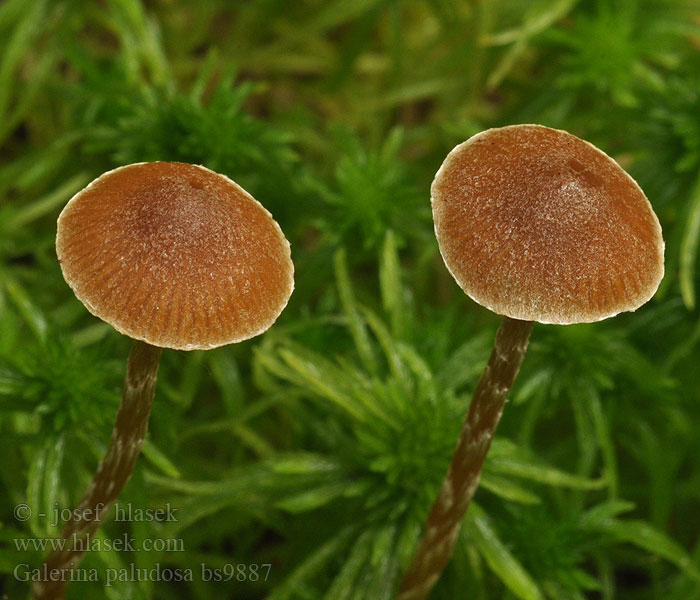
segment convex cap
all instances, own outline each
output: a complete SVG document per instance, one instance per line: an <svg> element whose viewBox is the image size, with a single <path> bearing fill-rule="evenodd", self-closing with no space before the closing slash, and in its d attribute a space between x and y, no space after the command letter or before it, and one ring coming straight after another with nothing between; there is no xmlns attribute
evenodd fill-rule
<svg viewBox="0 0 700 600"><path fill-rule="evenodd" d="M228 178L203 167L175 162L134 163L103 174L71 199L59 216L56 247L64 278L89 311L128 336L157 346L188 350L210 348L244 340L263 332L275 321L287 303L293 288L293 269L289 243L269 212L242 188Z"/></svg>
<svg viewBox="0 0 700 600"><path fill-rule="evenodd" d="M430 187L436 234L445 263L460 286L473 300L497 313L517 319L560 324L598 321L624 311L633 311L652 297L662 278L664 245L659 221L641 188L615 161L593 145L566 132L537 125L515 125L481 132L450 151Z"/></svg>

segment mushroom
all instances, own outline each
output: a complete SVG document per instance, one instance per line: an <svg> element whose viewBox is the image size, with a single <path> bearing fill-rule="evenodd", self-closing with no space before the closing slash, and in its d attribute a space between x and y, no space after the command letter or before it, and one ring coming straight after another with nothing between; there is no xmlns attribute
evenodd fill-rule
<svg viewBox="0 0 700 600"><path fill-rule="evenodd" d="M509 392L523 359L534 322L562 325L600 321L624 311L634 311L653 296L663 276L664 243L659 222L641 188L615 161L593 145L566 132L538 125L517 125L487 130L459 145L449 153L432 182L431 197L436 236L445 265L464 292L480 304L503 317L489 361L477 385L449 469L427 519L424 533L400 588L399 600L425 599L451 557L460 522L477 487L482 467Z"/></svg>
<svg viewBox="0 0 700 600"><path fill-rule="evenodd" d="M109 447L86 493L61 534L69 543L63 551L50 554L43 568L48 580L35 584L35 598L61 598L69 576L52 582L50 573L75 567L83 552L74 546L74 541L93 533L129 479L145 438L162 348L187 350L208 349L245 340L266 331L283 311L293 290L293 269L289 243L269 212L249 194L230 179L201 166L172 162L155 162L126 165L101 175L69 201L58 218L56 249L64 278L87 310L135 340L128 358L123 396Z"/></svg>

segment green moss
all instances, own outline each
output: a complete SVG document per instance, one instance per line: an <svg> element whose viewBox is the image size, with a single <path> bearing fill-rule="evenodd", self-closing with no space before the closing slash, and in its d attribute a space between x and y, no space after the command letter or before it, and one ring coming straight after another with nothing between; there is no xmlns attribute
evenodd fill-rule
<svg viewBox="0 0 700 600"><path fill-rule="evenodd" d="M251 2L110 0L106 2L5 0L0 8L0 589L13 599L29 589L12 572L20 562L38 566L41 551L18 551L15 540L59 535L38 512L74 506L106 446L120 391L127 340L86 313L63 282L54 252L55 220L65 201L97 175L120 164L152 159L195 162L231 176L272 211L291 241L298 279L292 301L274 328L261 338L208 353L164 353L148 444L122 500L142 509L170 504L180 512L173 523L108 523L104 535L182 540L185 552L96 552L85 558L85 568L193 568L194 582L176 585L164 582L73 583L72 597L153 598L390 599L413 550L425 515L444 473L473 387L487 357L497 320L463 296L443 267L432 232L428 187L447 151L483 127L534 121L563 128L598 144L637 177L658 213L666 236L667 274L657 297L641 310L603 323L558 328L538 325L452 561L433 597L676 600L699 598L700 321L697 314L700 151L698 0L404 1ZM201 566L272 564L267 580L203 581ZM22 502L34 509L26 522L12 512Z"/></svg>

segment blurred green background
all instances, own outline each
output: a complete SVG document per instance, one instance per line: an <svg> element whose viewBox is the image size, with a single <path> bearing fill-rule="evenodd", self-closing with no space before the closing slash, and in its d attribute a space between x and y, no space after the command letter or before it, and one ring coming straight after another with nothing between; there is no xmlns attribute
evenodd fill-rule
<svg viewBox="0 0 700 600"><path fill-rule="evenodd" d="M429 185L444 156L455 145L486 127L533 122L565 129L598 145L639 180L661 220L666 240L666 276L656 297L639 311L596 324L561 327L537 325L452 561L432 597L438 599L700 599L700 339L698 252L700 233L700 0L265 0L237 2L218 0L4 0L0 7L0 591L11 599L27 597L27 569L41 565L41 550L22 550L17 540L48 539L60 531L39 513L76 505L108 443L130 341L88 314L63 281L54 251L56 215L72 195L105 170L136 161L180 160L204 165L232 177L271 210L292 243L297 289L278 323L261 338L208 352L164 352L148 444L121 501L137 508L177 508L176 522L113 522L104 527L103 540L128 535L163 551L91 552L81 566L99 573L102 581L73 583L68 598L157 599L384 600L392 597L449 460L470 395L487 357L499 319L465 297L447 273L436 248L429 206ZM192 582L165 582L167 571L192 569ZM106 573L134 567L131 571L104 589ZM32 518L20 521L13 512L20 502L32 508Z"/></svg>

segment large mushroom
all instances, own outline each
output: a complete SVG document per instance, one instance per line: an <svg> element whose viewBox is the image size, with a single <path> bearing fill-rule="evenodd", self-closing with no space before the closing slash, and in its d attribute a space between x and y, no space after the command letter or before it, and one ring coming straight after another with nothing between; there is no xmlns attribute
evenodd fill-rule
<svg viewBox="0 0 700 600"><path fill-rule="evenodd" d="M242 188L228 178L203 167L183 163L157 162L132 164L103 174L70 200L58 218L56 249L65 280L88 310L134 340L128 360L123 394L109 448L76 511L61 533L67 541L64 551L50 553L44 566L45 580L34 584L35 598L61 598L70 577L65 573L76 566L83 551L73 543L95 531L131 475L146 434L162 348L187 350L208 349L245 340L261 333L271 326L285 307L293 289L293 269L289 243L269 212Z"/></svg>
<svg viewBox="0 0 700 600"><path fill-rule="evenodd" d="M479 482L482 467L509 392L523 359L534 322L565 325L598 321L640 307L653 296L663 276L664 243L659 222L641 188L615 161L593 145L566 132L538 125L515 125L481 132L450 151L430 187L436 236L445 265L464 292L481 305L504 317L487 365L477 385L449 469L427 519L423 536L401 586L399 600L425 599L451 557L461 521Z"/></svg>

